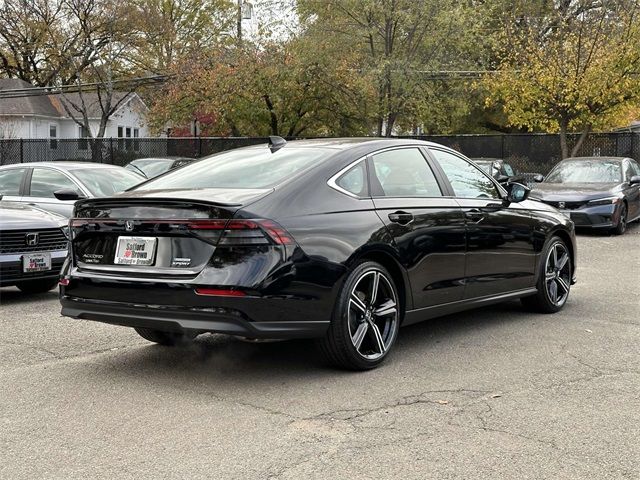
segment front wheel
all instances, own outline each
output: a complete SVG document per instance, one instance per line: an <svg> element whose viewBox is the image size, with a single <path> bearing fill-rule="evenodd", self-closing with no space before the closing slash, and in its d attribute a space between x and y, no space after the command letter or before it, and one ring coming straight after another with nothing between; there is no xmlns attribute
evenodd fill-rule
<svg viewBox="0 0 640 480"><path fill-rule="evenodd" d="M613 232L616 235L620 235L624 234L627 228L627 208L624 203L621 208L620 217L617 225L614 227Z"/></svg>
<svg viewBox="0 0 640 480"><path fill-rule="evenodd" d="M539 268L537 286L538 292L534 295L520 299L523 305L532 310L544 313L554 313L562 309L568 299L572 276L572 269L571 258L568 247L561 238L554 236L547 243L543 253Z"/></svg>
<svg viewBox="0 0 640 480"><path fill-rule="evenodd" d="M371 261L363 261L355 266L348 275L337 300L330 327L326 335L320 342L320 346L326 357L334 364L340 367L355 370L365 370L377 367L388 355L397 337L400 320L400 308L398 292L392 277L382 265Z"/></svg>
<svg viewBox="0 0 640 480"><path fill-rule="evenodd" d="M149 341L164 346L173 346L186 343L188 339L188 337L182 333L168 332L139 327L134 327L134 329L140 336Z"/></svg>

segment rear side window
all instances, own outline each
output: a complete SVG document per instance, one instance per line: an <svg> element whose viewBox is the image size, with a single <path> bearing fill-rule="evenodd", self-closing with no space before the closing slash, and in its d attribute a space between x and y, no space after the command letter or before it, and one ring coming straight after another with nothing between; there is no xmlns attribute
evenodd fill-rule
<svg viewBox="0 0 640 480"><path fill-rule="evenodd" d="M499 192L491 180L480 170L462 158L448 152L432 149L431 151L441 166L451 185L456 197L465 198L500 198Z"/></svg>
<svg viewBox="0 0 640 480"><path fill-rule="evenodd" d="M79 191L78 186L65 175L55 170L40 168L34 168L31 180L30 196L35 197L43 197L54 198L54 192L61 189L71 189L75 191Z"/></svg>
<svg viewBox="0 0 640 480"><path fill-rule="evenodd" d="M431 197L441 197L442 193L435 177L422 153L417 148L405 148L386 151L373 155L372 160L373 169L372 182L372 193L377 196L402 197L410 196Z"/></svg>
<svg viewBox="0 0 640 480"><path fill-rule="evenodd" d="M231 188L248 189L271 188L286 181L293 176L316 165L328 158L335 153L335 149L316 147L290 147L286 146L272 153L267 147L240 149L233 150L212 156L170 172L139 186L143 190L182 188Z"/></svg>
<svg viewBox="0 0 640 480"><path fill-rule="evenodd" d="M5 195L9 195L16 196L20 194L20 186L22 182L25 171L25 168L17 168L13 169L8 169L0 171L0 194Z"/></svg>
<svg viewBox="0 0 640 480"><path fill-rule="evenodd" d="M367 196L368 194L367 190L366 169L364 160L359 162L359 163L340 176L335 182L338 187L356 196Z"/></svg>

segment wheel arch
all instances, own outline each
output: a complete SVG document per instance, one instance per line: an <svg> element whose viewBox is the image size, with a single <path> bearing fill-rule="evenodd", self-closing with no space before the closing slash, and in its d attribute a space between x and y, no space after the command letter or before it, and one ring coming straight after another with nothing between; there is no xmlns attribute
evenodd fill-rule
<svg viewBox="0 0 640 480"><path fill-rule="evenodd" d="M387 248L372 248L359 252L351 257L347 264L350 267L359 262L365 260L373 261L382 265L388 270L397 287L401 305L401 323L404 318L405 312L413 306L413 300L408 275L406 271L396 256Z"/></svg>
<svg viewBox="0 0 640 480"><path fill-rule="evenodd" d="M552 232L550 236L556 236L562 239L566 244L570 254L572 270L575 271L576 265L576 255L575 246L571 236L569 233L562 229L557 229Z"/></svg>

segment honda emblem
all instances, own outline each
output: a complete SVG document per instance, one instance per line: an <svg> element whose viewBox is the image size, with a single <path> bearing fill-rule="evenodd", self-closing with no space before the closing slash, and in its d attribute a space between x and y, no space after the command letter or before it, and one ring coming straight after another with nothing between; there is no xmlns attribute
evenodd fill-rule
<svg viewBox="0 0 640 480"><path fill-rule="evenodd" d="M129 232L133 231L134 227L134 221L132 220L126 220L124 224L125 225L125 229L128 233Z"/></svg>
<svg viewBox="0 0 640 480"><path fill-rule="evenodd" d="M39 242L39 234L37 233L27 233L26 236L26 242L27 246L37 246Z"/></svg>
<svg viewBox="0 0 640 480"><path fill-rule="evenodd" d="M559 202L558 203L558 208L563 209L565 208L566 204L565 202L561 201Z"/></svg>

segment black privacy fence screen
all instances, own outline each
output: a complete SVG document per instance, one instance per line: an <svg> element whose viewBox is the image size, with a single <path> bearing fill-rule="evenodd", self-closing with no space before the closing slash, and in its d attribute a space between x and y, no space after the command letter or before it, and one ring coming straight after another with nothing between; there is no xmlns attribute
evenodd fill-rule
<svg viewBox="0 0 640 480"><path fill-rule="evenodd" d="M195 138L140 138L62 139L0 139L0 165L61 160L97 162L124 166L135 158L177 156L197 158L239 147L268 143L268 137L201 137ZM560 159L560 137L555 134L499 134L495 135L442 135L402 137L432 141L452 148L472 158L493 158L506 160L521 172L532 172L546 174ZM578 156L622 156L640 159L640 132L615 132L611 133L597 133L589 135L578 152ZM578 139L578 135L570 135L568 141L570 150Z"/></svg>

